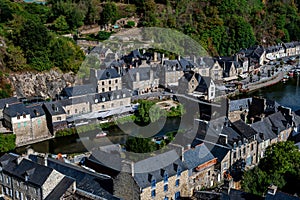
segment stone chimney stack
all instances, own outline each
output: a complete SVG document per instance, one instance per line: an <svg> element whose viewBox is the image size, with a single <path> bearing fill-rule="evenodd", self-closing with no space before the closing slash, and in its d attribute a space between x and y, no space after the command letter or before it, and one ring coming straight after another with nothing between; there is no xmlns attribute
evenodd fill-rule
<svg viewBox="0 0 300 200"><path fill-rule="evenodd" d="M136 82L139 82L140 80L140 75L138 70L136 73Z"/></svg>
<svg viewBox="0 0 300 200"><path fill-rule="evenodd" d="M154 52L153 61L156 62L157 62L157 52Z"/></svg>

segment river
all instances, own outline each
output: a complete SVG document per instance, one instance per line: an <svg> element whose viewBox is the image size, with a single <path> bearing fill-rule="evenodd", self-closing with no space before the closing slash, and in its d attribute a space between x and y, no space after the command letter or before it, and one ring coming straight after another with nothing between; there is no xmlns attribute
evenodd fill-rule
<svg viewBox="0 0 300 200"><path fill-rule="evenodd" d="M108 136L103 138L95 139L95 133L80 133L80 138L78 134L62 137L56 138L37 143L26 146L16 148L16 153L25 153L28 147L32 148L35 152L56 154L60 153L65 154L82 153L86 152L91 148L90 145L95 146L102 146L115 143L124 144L129 136L123 132L120 128L116 127L109 130L103 130L109 132ZM157 131L156 136L161 136L166 133L178 130L181 119L179 118L168 118L163 126L161 130ZM140 131L137 128L136 132ZM131 133L132 136L136 133Z"/></svg>
<svg viewBox="0 0 300 200"><path fill-rule="evenodd" d="M289 107L294 111L296 111L300 110L300 101L299 80L299 76L297 77L291 78L286 82L280 82L272 86L265 88L260 89L256 91L250 93L245 96L258 96L277 101L279 104L284 106Z"/></svg>

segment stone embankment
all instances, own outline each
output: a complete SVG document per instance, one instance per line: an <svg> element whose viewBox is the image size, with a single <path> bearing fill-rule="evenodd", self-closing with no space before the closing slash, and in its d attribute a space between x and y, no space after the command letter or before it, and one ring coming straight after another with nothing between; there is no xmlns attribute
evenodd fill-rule
<svg viewBox="0 0 300 200"><path fill-rule="evenodd" d="M13 87L14 92L14 96L16 96L19 98L27 97L40 96L45 99L50 98L55 98L57 93L58 95L64 87L71 86L74 84L77 75L71 72L65 73L60 72L59 70L51 69L50 71L44 72L32 72L14 73L10 74L10 80Z"/></svg>

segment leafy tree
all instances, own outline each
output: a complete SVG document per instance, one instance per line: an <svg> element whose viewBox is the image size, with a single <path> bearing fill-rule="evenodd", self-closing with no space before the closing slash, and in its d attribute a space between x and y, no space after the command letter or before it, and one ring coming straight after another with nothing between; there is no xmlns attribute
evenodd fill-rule
<svg viewBox="0 0 300 200"><path fill-rule="evenodd" d="M68 22L67 24L66 17L61 15L62 16L60 16L54 21L54 25L55 29L61 31L65 31L69 29Z"/></svg>
<svg viewBox="0 0 300 200"><path fill-rule="evenodd" d="M5 59L6 67L14 71L19 71L27 68L27 61L21 48L17 46L11 45L9 45L7 49L7 54L6 52Z"/></svg>
<svg viewBox="0 0 300 200"><path fill-rule="evenodd" d="M245 191L256 194L261 195L265 192L266 188L271 184L277 185L279 189L292 194L297 193L299 196L299 191L297 187L294 183L300 181L300 153L298 149L293 142L290 141L286 142L280 142L272 145L267 148L265 153L265 157L260 161L259 165L252 170L245 172L242 182L242 186Z"/></svg>
<svg viewBox="0 0 300 200"><path fill-rule="evenodd" d="M15 147L15 142L16 136L13 134L4 134L0 133L0 152L2 153L10 151L14 149Z"/></svg>
<svg viewBox="0 0 300 200"><path fill-rule="evenodd" d="M101 14L100 24L109 24L109 23L113 24L115 22L116 18L118 15L117 7L115 3L111 2L107 2L107 4L106 2L103 8L103 10Z"/></svg>
<svg viewBox="0 0 300 200"><path fill-rule="evenodd" d="M128 28L129 26L130 28L135 26L135 22L133 21L128 21L127 24Z"/></svg>
<svg viewBox="0 0 300 200"><path fill-rule="evenodd" d="M148 123L154 122L158 120L165 114L163 110L157 105L154 102L146 100L140 100L139 103L138 109L135 114L136 117L135 120L138 124L145 125L150 124Z"/></svg>
<svg viewBox="0 0 300 200"><path fill-rule="evenodd" d="M152 152L158 149L155 142L151 141L152 140L148 138L132 137L133 138L129 138L126 142L125 147L127 151L138 153L147 153Z"/></svg>

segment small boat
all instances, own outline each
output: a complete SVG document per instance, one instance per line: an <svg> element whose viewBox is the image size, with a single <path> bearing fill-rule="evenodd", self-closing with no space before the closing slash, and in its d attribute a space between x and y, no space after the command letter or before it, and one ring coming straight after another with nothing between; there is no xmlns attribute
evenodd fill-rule
<svg viewBox="0 0 300 200"><path fill-rule="evenodd" d="M291 77L295 76L294 75L294 72L293 71L289 71L288 75Z"/></svg>
<svg viewBox="0 0 300 200"><path fill-rule="evenodd" d="M106 136L107 134L107 133L103 131L99 133L96 135L96 138L101 138Z"/></svg>

